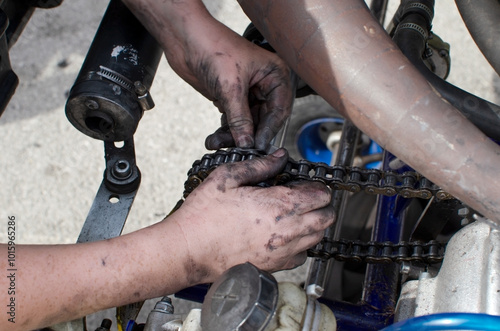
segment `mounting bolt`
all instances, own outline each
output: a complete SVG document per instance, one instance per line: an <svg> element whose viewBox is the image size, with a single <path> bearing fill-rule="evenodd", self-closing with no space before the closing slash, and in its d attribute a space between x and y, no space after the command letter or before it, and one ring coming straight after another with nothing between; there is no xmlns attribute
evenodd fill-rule
<svg viewBox="0 0 500 331"><path fill-rule="evenodd" d="M99 105L96 101L91 99L87 99L85 102L86 107L91 110L95 110L99 109Z"/></svg>
<svg viewBox="0 0 500 331"><path fill-rule="evenodd" d="M128 178L132 174L132 170L130 164L127 160L117 160L113 166L112 170L112 174L115 178L123 180Z"/></svg>
<svg viewBox="0 0 500 331"><path fill-rule="evenodd" d="M172 304L172 300L168 297L166 296L156 303L154 308L153 311L159 312L167 314L173 314L174 312L174 308Z"/></svg>
<svg viewBox="0 0 500 331"><path fill-rule="evenodd" d="M134 89L136 93L138 96L142 96L146 94L148 91L145 85L140 81L136 81L135 83L134 81Z"/></svg>
<svg viewBox="0 0 500 331"><path fill-rule="evenodd" d="M462 207L464 208L460 208L457 213L459 214L457 215L464 217L468 216L470 212L468 208L466 207Z"/></svg>

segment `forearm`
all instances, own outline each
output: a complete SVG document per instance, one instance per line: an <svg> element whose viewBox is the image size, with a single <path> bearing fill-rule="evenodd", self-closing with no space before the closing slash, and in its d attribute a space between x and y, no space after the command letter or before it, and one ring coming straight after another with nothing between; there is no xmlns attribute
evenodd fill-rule
<svg viewBox="0 0 500 331"><path fill-rule="evenodd" d="M165 50L167 57L171 54L176 55L179 47L183 49L186 47L186 42L195 30L202 32L206 21L213 22L217 22L206 9L201 0L169 0L165 1L161 0L122 0L155 38Z"/></svg>
<svg viewBox="0 0 500 331"><path fill-rule="evenodd" d="M212 17L201 0L122 0L158 42L164 50L166 57L173 70L207 98L212 99L197 82L200 76L209 79L209 72L202 72L203 59L199 59L224 54L230 54L238 43L240 36ZM197 59L201 63L193 63L193 59Z"/></svg>
<svg viewBox="0 0 500 331"><path fill-rule="evenodd" d="M185 263L188 258L182 235L174 222L163 222L131 234L109 240L84 244L40 246L24 245L16 247L16 283L15 300L17 304L15 324L4 319L0 320L0 329L24 330L51 325L58 322L74 319L100 310L167 294L173 293L189 285ZM4 277L1 282L9 281Z"/></svg>

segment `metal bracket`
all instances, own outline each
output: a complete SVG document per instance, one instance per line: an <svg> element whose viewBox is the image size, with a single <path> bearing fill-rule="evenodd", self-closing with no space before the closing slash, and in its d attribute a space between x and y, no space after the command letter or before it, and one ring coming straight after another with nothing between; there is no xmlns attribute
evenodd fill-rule
<svg viewBox="0 0 500 331"><path fill-rule="evenodd" d="M133 138L123 142L123 147L118 147L112 142L104 142L105 148L106 169L104 173L103 179L77 241L78 243L95 241L107 239L119 236L122 231L140 184L141 175L135 161L135 154Z"/></svg>

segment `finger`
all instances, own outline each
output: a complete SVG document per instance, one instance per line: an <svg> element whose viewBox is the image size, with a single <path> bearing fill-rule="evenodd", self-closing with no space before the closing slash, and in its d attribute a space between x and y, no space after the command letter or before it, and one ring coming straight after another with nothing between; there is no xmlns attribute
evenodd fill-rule
<svg viewBox="0 0 500 331"><path fill-rule="evenodd" d="M303 236L314 234L314 233L323 231L327 228L331 226L336 220L336 216L334 208L330 204L323 208L314 210L302 216L301 224L302 228L300 234Z"/></svg>
<svg viewBox="0 0 500 331"><path fill-rule="evenodd" d="M322 208L328 205L331 200L331 190L325 184L315 181L307 181L296 181L288 183L281 187L275 187L274 189L283 191L275 193L280 196L286 197L287 200L283 200L284 203L289 202L295 214L302 215L313 210Z"/></svg>
<svg viewBox="0 0 500 331"><path fill-rule="evenodd" d="M236 146L235 145L233 137L231 133L223 128L220 128L212 134L206 137L205 144L206 149L211 150L215 150L223 148L232 147Z"/></svg>
<svg viewBox="0 0 500 331"><path fill-rule="evenodd" d="M312 248L318 244L324 237L324 231L319 231L309 235L301 237L297 242L295 248L299 251L305 251L308 249Z"/></svg>
<svg viewBox="0 0 500 331"><path fill-rule="evenodd" d="M291 113L293 102L293 94L291 81L288 71L278 69L273 71L260 82L261 88L261 94L265 94L265 101L260 108L259 120L255 136L255 145L257 149L266 149L268 144L277 134Z"/></svg>
<svg viewBox="0 0 500 331"><path fill-rule="evenodd" d="M285 270L293 269L305 263L307 259L307 253L306 251L302 251L289 259L283 267L280 269Z"/></svg>
<svg viewBox="0 0 500 331"><path fill-rule="evenodd" d="M225 113L227 117L227 123L228 125L237 147L246 148L250 148L254 147L254 124L251 112L250 111L248 103L248 96L246 92L234 94L230 92L225 95L225 102L221 102L221 112Z"/></svg>
<svg viewBox="0 0 500 331"><path fill-rule="evenodd" d="M221 127L212 134L207 137L205 141L205 147L209 150L214 150L222 148L232 147L236 146L228 125L227 122L227 117L224 112L221 116Z"/></svg>
<svg viewBox="0 0 500 331"><path fill-rule="evenodd" d="M267 150L269 144L274 137L276 137L279 131L283 126L287 118L288 114L286 114L280 110L275 112L269 112L263 116L259 117L261 118L256 130L255 141L255 148L261 150Z"/></svg>
<svg viewBox="0 0 500 331"><path fill-rule="evenodd" d="M216 184L218 189L224 191L228 189L234 188L246 185L254 185L274 177L279 174L286 164L288 159L288 155L285 149L279 149L272 154L266 156L231 164L227 164L218 168L212 172L211 176Z"/></svg>

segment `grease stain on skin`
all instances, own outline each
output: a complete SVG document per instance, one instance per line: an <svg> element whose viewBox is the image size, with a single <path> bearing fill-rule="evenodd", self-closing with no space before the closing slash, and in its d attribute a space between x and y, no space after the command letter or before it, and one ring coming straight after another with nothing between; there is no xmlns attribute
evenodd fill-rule
<svg viewBox="0 0 500 331"><path fill-rule="evenodd" d="M226 191L226 189L225 184L222 183L217 185L217 190L223 193L227 192Z"/></svg>
<svg viewBox="0 0 500 331"><path fill-rule="evenodd" d="M211 274L210 269L208 266L201 264L197 265L192 258L188 258L190 259L184 264L184 267L188 276L188 280L189 284L197 284L204 280L205 279L209 278Z"/></svg>
<svg viewBox="0 0 500 331"><path fill-rule="evenodd" d="M267 250L271 252L277 249L278 247L279 246L274 243L277 241L281 241L283 237L280 235L275 234L277 233L273 233L267 244L265 246Z"/></svg>

